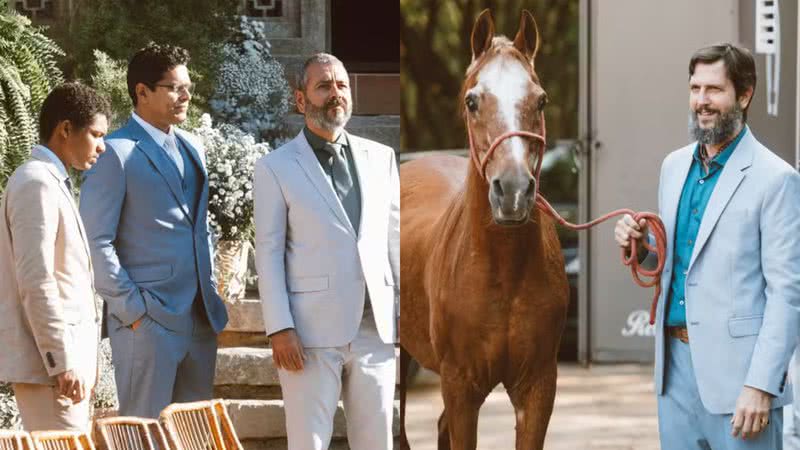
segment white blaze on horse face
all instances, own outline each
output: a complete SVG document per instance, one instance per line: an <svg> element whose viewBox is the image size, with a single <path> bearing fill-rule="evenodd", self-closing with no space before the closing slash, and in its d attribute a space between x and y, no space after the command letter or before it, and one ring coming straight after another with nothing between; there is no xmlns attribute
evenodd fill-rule
<svg viewBox="0 0 800 450"><path fill-rule="evenodd" d="M502 122L504 131L523 130L518 109L518 105L523 101L529 91L531 81L529 73L520 61L512 57L501 56L488 63L478 76L477 83L483 90L495 96L497 101L498 121ZM511 137L506 142L514 159L521 164L527 164L528 149L526 139L519 137Z"/></svg>

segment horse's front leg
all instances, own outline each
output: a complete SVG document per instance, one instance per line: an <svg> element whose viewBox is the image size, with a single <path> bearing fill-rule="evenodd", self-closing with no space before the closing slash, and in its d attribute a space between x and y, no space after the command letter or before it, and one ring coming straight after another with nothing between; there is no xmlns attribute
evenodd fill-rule
<svg viewBox="0 0 800 450"><path fill-rule="evenodd" d="M526 380L519 380L512 386L507 386L509 396L514 407L516 415L516 450L539 450L543 449L546 432L552 412L556 389L556 381L557 367L554 362L550 367L542 368L533 375L534 379Z"/></svg>
<svg viewBox="0 0 800 450"><path fill-rule="evenodd" d="M443 363L441 369L442 392L445 408L445 416L446 424L449 429L450 441L450 449L455 450L475 450L477 446L477 430L479 410L491 388L484 387L468 377L463 370Z"/></svg>

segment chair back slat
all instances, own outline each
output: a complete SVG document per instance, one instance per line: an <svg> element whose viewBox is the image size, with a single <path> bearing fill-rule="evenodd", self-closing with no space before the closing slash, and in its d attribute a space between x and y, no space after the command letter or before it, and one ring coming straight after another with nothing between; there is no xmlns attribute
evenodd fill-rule
<svg viewBox="0 0 800 450"><path fill-rule="evenodd" d="M162 411L161 417L167 436L174 444L176 450L243 450L235 432L224 404L221 400L186 403L178 403L170 405Z"/></svg>
<svg viewBox="0 0 800 450"><path fill-rule="evenodd" d="M158 420L133 417L113 417L113 418L98 419L97 423L103 442L108 450L173 450L167 442L162 428Z"/></svg>
<svg viewBox="0 0 800 450"><path fill-rule="evenodd" d="M0 450L34 450L34 446L30 434L24 431L4 430L0 430Z"/></svg>
<svg viewBox="0 0 800 450"><path fill-rule="evenodd" d="M95 450L94 445L89 435L81 432L67 431L35 431L30 434L34 445L37 450Z"/></svg>

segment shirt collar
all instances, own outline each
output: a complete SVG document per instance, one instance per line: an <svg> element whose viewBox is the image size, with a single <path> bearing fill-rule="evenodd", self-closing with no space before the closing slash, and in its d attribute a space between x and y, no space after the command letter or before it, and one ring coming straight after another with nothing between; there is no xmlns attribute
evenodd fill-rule
<svg viewBox="0 0 800 450"><path fill-rule="evenodd" d="M169 133L165 133L161 130L155 127L143 119L134 112L132 114L133 119L148 133L159 146L163 148L168 136L174 138L175 136L174 131L174 127L170 127Z"/></svg>
<svg viewBox="0 0 800 450"><path fill-rule="evenodd" d="M328 141L324 138L316 134L312 131L306 126L303 127L303 132L312 149L317 150L323 150L323 147ZM339 135L333 142L334 143L339 144L345 147L349 144L346 137L346 134L343 130Z"/></svg>
<svg viewBox="0 0 800 450"><path fill-rule="evenodd" d="M720 167L724 166L737 146L749 128L746 124L736 137L709 161L709 165L714 164L719 165ZM702 144L698 143L695 149L694 158L697 162L702 163L701 153L701 148Z"/></svg>
<svg viewBox="0 0 800 450"><path fill-rule="evenodd" d="M41 144L33 146L50 160L57 168L62 177L61 180L63 181L69 178L67 170L62 161L58 158L54 152L47 147Z"/></svg>

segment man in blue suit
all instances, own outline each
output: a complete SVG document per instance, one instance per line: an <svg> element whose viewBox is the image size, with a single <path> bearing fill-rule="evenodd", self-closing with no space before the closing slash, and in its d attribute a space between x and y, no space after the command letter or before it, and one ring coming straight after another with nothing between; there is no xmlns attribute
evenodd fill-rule
<svg viewBox="0 0 800 450"><path fill-rule="evenodd" d="M164 407L172 402L211 399L217 347L216 336L227 324L227 314L213 279L209 234L207 226L208 183L204 151L198 138L175 126L185 120L193 87L187 69L189 57L185 49L151 44L135 53L128 66L127 82L134 109L131 119L106 139L106 151L87 175L81 190L80 212L85 224L95 268L96 289L107 303L106 325L111 342L121 415L156 417Z"/></svg>
<svg viewBox="0 0 800 450"><path fill-rule="evenodd" d="M655 389L658 397L661 448L665 450L714 449L780 449L782 444L782 407L793 398L785 378L800 326L800 174L757 140L745 122L756 83L755 63L749 51L727 43L697 50L689 64L690 135L697 141L668 155L662 165L658 194L659 211L666 228L668 246L656 319ZM637 224L630 215L618 221L614 235L621 247L628 248L630 238L648 235L644 221ZM655 258L640 246L638 255L648 257L643 263L652 267Z"/></svg>

